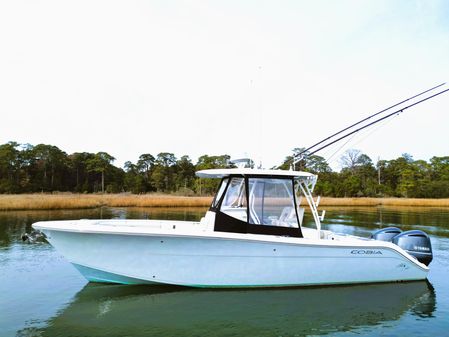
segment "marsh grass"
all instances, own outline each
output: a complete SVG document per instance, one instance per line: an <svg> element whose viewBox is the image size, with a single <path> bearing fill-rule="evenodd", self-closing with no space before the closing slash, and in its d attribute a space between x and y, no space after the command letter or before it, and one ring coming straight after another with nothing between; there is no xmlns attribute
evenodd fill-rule
<svg viewBox="0 0 449 337"><path fill-rule="evenodd" d="M209 206L213 197L190 197L166 195L154 194L137 195L129 194L24 194L22 195L0 195L0 210L24 210L77 209L94 208L103 206L118 207L202 207Z"/></svg>
<svg viewBox="0 0 449 337"><path fill-rule="evenodd" d="M427 199L405 198L335 198L323 197L320 202L320 206L395 206L399 207L404 206L429 207L449 207L449 199Z"/></svg>
<svg viewBox="0 0 449 337"><path fill-rule="evenodd" d="M208 207L212 200L212 196L205 197L195 196L191 197L160 194L146 194L142 195L126 194L80 194L61 193L57 194L32 194L10 195L0 195L0 210L46 210L69 209L81 209L94 208L103 206L116 207ZM449 199L421 199L399 198L327 198L321 198L320 206L395 206L399 207L403 206L420 207L449 207Z"/></svg>

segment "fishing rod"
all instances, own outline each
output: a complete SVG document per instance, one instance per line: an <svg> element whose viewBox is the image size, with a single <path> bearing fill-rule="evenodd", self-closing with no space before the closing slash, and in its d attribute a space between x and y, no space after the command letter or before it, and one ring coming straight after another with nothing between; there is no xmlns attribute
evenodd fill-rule
<svg viewBox="0 0 449 337"><path fill-rule="evenodd" d="M420 96L442 86L446 84L446 82L440 84L421 92L402 101L388 107L357 122L335 133L316 143L306 149L295 155L293 159L296 157L300 158L297 160L301 160L302 155L305 154L312 149L317 146L338 135L376 116L387 111L404 103ZM318 151L314 151L314 153ZM332 144L335 142L331 143ZM324 147L320 148L321 149Z"/></svg>
<svg viewBox="0 0 449 337"><path fill-rule="evenodd" d="M412 107L430 99L449 91L449 89L444 90L437 93L427 97L407 106L378 119L359 128L346 134L331 142L326 144L319 148L309 153L307 153L308 156L312 155L321 150L335 143L356 133L366 128L384 120L394 115L397 115ZM298 156L304 154L303 150ZM303 158L301 156L295 163Z"/></svg>

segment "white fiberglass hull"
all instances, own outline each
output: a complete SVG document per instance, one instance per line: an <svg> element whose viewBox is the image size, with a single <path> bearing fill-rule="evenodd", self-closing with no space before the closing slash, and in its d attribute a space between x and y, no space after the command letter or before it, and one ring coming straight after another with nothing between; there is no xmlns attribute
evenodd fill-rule
<svg viewBox="0 0 449 337"><path fill-rule="evenodd" d="M104 220L102 225L93 225L86 221L58 222L35 223L33 227L44 232L50 243L72 263L89 281L135 284L147 283L168 284L198 287L270 287L343 284L421 280L427 278L428 268L411 257L400 248L392 244L378 241L352 239L341 241L317 239L277 237L260 235L209 232L200 228L193 230L183 230L175 229L179 222L164 222L146 221L150 226L145 226L145 222L140 221L139 226L129 225L133 221L127 221L127 226L109 225Z"/></svg>

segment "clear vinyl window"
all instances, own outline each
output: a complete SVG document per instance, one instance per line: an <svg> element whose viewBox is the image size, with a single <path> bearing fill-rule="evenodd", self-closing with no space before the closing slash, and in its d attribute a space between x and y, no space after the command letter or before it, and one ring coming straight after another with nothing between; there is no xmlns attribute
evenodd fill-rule
<svg viewBox="0 0 449 337"><path fill-rule="evenodd" d="M228 178L224 178L222 181L217 193L213 201L212 206L215 207L217 206L225 190L229 180Z"/></svg>
<svg viewBox="0 0 449 337"><path fill-rule="evenodd" d="M221 205L220 211L226 214L242 221L247 221L247 203L245 185L245 178L235 177L230 179L229 185L227 189Z"/></svg>
<svg viewBox="0 0 449 337"><path fill-rule="evenodd" d="M249 193L249 223L254 224L287 227L294 227L298 228L298 219L296 213L294 201L294 194L293 181L289 179L250 178L248 187Z"/></svg>

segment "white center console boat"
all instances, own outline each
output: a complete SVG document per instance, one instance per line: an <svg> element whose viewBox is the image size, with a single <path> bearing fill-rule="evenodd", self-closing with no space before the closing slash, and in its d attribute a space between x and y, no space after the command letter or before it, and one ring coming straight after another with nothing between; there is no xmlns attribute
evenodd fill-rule
<svg viewBox="0 0 449 337"><path fill-rule="evenodd" d="M196 172L200 178L221 178L221 184L209 210L200 222L147 220L88 220L40 222L33 224L34 228L43 232L49 242L73 264L89 281L131 284L167 284L197 287L274 287L408 281L426 279L429 270L427 266L433 257L429 237L422 231L402 232L394 227L378 231L370 239L334 233L320 228L324 213L320 215L312 193L317 177L307 172L238 168L207 170ZM306 206L308 216L312 216L316 229L302 226Z"/></svg>

